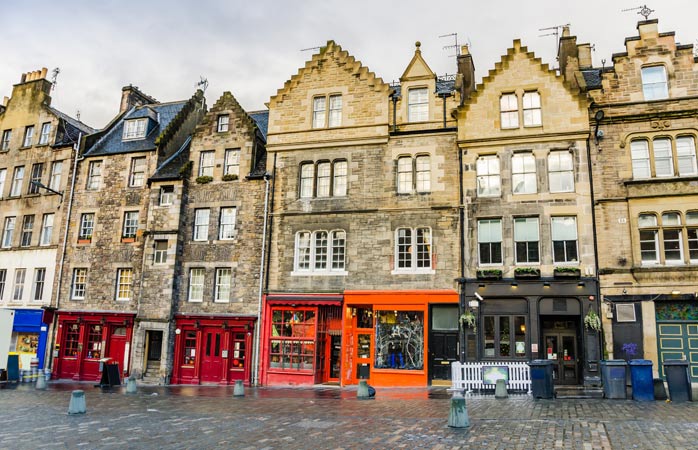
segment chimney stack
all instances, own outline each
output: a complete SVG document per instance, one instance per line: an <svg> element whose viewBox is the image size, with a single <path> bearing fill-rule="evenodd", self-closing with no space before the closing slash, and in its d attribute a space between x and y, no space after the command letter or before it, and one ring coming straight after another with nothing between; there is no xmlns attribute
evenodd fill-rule
<svg viewBox="0 0 698 450"><path fill-rule="evenodd" d="M140 106L155 103L157 103L157 100L141 92L137 86L130 85L122 87L122 95L120 105L119 114L124 112L135 106Z"/></svg>
<svg viewBox="0 0 698 450"><path fill-rule="evenodd" d="M579 59L579 50L576 41L576 36L571 36L570 30L568 26L564 26L559 42L558 58L559 64L559 70L565 81L578 88L574 74L580 69Z"/></svg>
<svg viewBox="0 0 698 450"><path fill-rule="evenodd" d="M457 77L460 78L460 82L461 106L475 89L475 69L473 60L467 45L462 45L460 53L457 58Z"/></svg>

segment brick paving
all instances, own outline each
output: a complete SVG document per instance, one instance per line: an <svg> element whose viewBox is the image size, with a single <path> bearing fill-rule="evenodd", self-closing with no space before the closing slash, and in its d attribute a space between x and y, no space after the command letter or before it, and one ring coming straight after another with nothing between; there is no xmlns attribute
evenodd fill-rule
<svg viewBox="0 0 698 450"><path fill-rule="evenodd" d="M467 402L471 425L467 430L448 428L449 397L443 389L379 389L376 400L357 400L355 390L334 388L299 389L247 388L245 398L234 398L232 387L140 387L137 394L127 395L124 388L102 390L89 384L50 383L48 391L37 391L27 384L0 390L0 449L212 449L427 449L692 449L698 447L698 403L636 402L629 400L535 400L525 394L498 400L491 396L468 396ZM84 389L88 414L70 417L67 412L71 389Z"/></svg>

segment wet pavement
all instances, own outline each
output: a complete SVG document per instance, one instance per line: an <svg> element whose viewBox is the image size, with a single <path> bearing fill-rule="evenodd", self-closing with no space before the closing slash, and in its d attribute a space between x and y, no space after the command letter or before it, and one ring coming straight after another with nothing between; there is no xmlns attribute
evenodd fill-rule
<svg viewBox="0 0 698 450"><path fill-rule="evenodd" d="M412 449L549 449L694 449L698 447L698 403L638 402L630 400L536 400L527 395L515 395L499 400L490 395L474 395L466 397L471 426L465 430L447 427L450 397L444 388L379 389L375 400L357 400L355 390L336 387L296 388L246 388L244 397L233 397L233 387L203 386L140 387L137 394L126 394L124 386L101 390L90 383L50 382L48 391L36 391L30 383L0 389L0 449L150 449ZM85 390L87 411L85 415L68 416L67 411L73 389Z"/></svg>

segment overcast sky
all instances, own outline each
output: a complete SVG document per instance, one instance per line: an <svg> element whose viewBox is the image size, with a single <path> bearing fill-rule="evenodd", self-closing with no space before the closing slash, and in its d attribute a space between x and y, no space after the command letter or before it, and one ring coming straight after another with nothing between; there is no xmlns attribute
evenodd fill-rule
<svg viewBox="0 0 698 450"><path fill-rule="evenodd" d="M579 42L595 44L594 64L600 66L603 58L609 66L612 54L624 51L624 38L636 35L636 23L643 18L634 11L624 12L620 10L640 6L639 0L414 1L408 0L387 2L359 0L246 1L236 0L136 0L0 0L3 38L0 53L0 97L11 95L12 85L18 83L22 73L46 67L50 70L60 67L57 86L53 92L53 106L74 117L79 109L82 122L100 129L117 113L122 86L132 84L161 101L184 100L193 94L201 75L208 79L207 101L210 106L228 89L248 111L263 109L266 102L318 50L300 50L320 46L332 39L388 83L399 78L414 53L414 42L420 40L425 60L437 74L455 73L454 49L442 49L454 43L454 37L438 38L443 34L457 33L459 44L469 43L479 81L518 37L545 62L556 68L556 40L538 29L569 23ZM659 18L660 32L675 31L679 43L697 43L698 0L663 0L647 5L656 10L649 18Z"/></svg>

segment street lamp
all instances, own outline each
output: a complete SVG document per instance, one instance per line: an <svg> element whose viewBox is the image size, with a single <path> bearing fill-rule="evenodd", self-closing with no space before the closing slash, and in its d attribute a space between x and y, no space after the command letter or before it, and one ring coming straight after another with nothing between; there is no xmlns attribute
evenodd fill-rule
<svg viewBox="0 0 698 450"><path fill-rule="evenodd" d="M36 181L31 181L31 184L39 188L42 188L54 194L56 194L60 196L62 202L63 198L63 193L57 191L46 186L40 182Z"/></svg>

